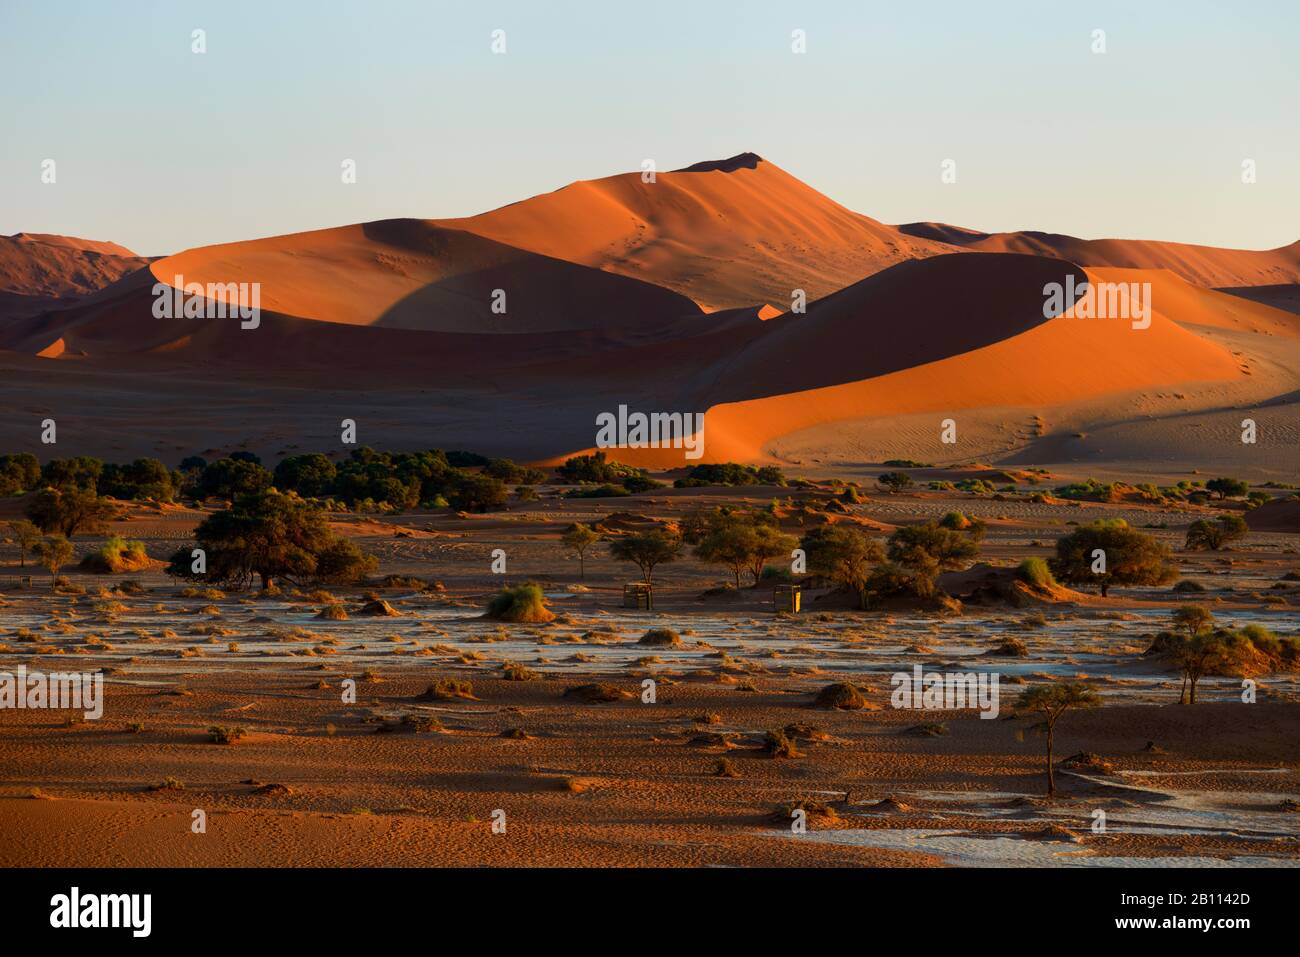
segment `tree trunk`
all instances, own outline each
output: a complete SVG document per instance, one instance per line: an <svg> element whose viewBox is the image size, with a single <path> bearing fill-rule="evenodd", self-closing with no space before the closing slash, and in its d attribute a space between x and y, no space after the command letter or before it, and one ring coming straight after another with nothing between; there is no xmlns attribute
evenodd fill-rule
<svg viewBox="0 0 1300 957"><path fill-rule="evenodd" d="M1055 791L1053 761L1054 727L1054 722L1049 722L1047 734L1047 767L1048 789L1047 793L1049 798L1054 797L1056 792Z"/></svg>
<svg viewBox="0 0 1300 957"><path fill-rule="evenodd" d="M1182 688L1180 692L1180 696L1179 703L1182 704L1186 703L1187 687L1188 681L1186 673L1184 672Z"/></svg>
<svg viewBox="0 0 1300 957"><path fill-rule="evenodd" d="M585 561L583 553L580 550L579 554L580 562L580 580L585 580Z"/></svg>
<svg viewBox="0 0 1300 957"><path fill-rule="evenodd" d="M1197 677L1192 677L1190 684L1190 689L1189 704L1196 704L1196 691L1199 678Z"/></svg>
<svg viewBox="0 0 1300 957"><path fill-rule="evenodd" d="M1101 585L1101 595L1103 598L1108 596L1108 583L1104 582Z"/></svg>
<svg viewBox="0 0 1300 957"><path fill-rule="evenodd" d="M261 589L264 593L273 587L273 576L264 572L258 572L261 579Z"/></svg>

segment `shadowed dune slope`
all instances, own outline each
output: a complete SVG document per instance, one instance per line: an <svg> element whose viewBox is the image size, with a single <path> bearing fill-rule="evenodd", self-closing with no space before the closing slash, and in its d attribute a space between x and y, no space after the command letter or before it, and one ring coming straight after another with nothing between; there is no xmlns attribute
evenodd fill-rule
<svg viewBox="0 0 1300 957"><path fill-rule="evenodd" d="M700 313L688 298L643 282L530 252L462 231L419 220L390 220L189 250L155 262L151 271L161 281L174 285L178 275L188 284L259 282L263 310L335 323L457 333L539 333L601 328L652 330L678 316ZM493 312L495 290L504 291L504 312Z"/></svg>
<svg viewBox="0 0 1300 957"><path fill-rule="evenodd" d="M933 413L937 432L940 420L972 409L1029 406L1040 408L1108 396L1120 397L1140 388L1238 380L1244 373L1229 348L1196 332L1195 326L1239 329L1233 316L1223 314L1225 302L1238 309L1232 297L1190 287L1171 276L1123 271L1131 282L1149 276L1187 291L1172 301L1178 322L1163 311L1157 294L1149 329L1134 329L1128 319L1043 318L1043 286L1073 270L1071 264L1025 256L951 256L902 265L813 305L806 316L783 316L763 324L762 334L719 372L705 403L705 461L760 461L773 440L828 422ZM668 449L618 450L619 458L639 465L682 465L681 451ZM1117 397L1114 419L1128 414ZM1089 281L1103 281L1100 274L1087 270Z"/></svg>
<svg viewBox="0 0 1300 957"><path fill-rule="evenodd" d="M0 325L0 349L52 359L92 358L96 367L108 370L162 368L189 370L197 376L220 378L222 370L239 369L265 377L326 388L343 381L380 390L416 382L428 385L434 375L439 386L490 386L494 373L586 355L598 360L641 338L606 329L579 329L559 335L547 331L502 335L491 332L447 332L326 322L263 310L256 328L244 328L238 316L210 318L158 318L153 315L155 278L149 270L143 270L72 307Z"/></svg>
<svg viewBox="0 0 1300 957"><path fill-rule="evenodd" d="M1083 266L1165 269L1196 285L1209 287L1252 286L1300 282L1300 241L1278 249L1258 251L1220 248L1172 242L1115 239L1087 240L1065 235L1032 231L1021 231L989 234L946 224L921 222L901 225L897 229L905 235L962 246L972 251L989 252L1011 252L1065 259Z"/></svg>
<svg viewBox="0 0 1300 957"><path fill-rule="evenodd" d="M714 401L731 401L790 393L866 379L958 355L1025 332L1044 322L1044 286L1074 274L1076 284L1085 281L1085 272L1059 260L1003 254L982 256L952 255L903 263L811 304L805 315L790 313L765 321L763 335L725 365L711 394Z"/></svg>
<svg viewBox="0 0 1300 957"><path fill-rule="evenodd" d="M578 183L473 217L440 221L447 225L550 256L649 281L692 298L709 311L771 302L787 309L794 289L803 288L810 302L903 260L955 251L952 247L900 234L897 230L843 207L766 160L752 153L657 174L652 184L634 172Z"/></svg>
<svg viewBox="0 0 1300 957"><path fill-rule="evenodd" d="M0 320L32 315L51 308L59 308L110 285L124 276L145 266L149 261L116 244L68 237L38 234L19 233L13 236L0 236Z"/></svg>
<svg viewBox="0 0 1300 957"><path fill-rule="evenodd" d="M1292 533L1300 533L1300 498L1277 499L1245 514L1247 525L1254 531L1266 531Z"/></svg>

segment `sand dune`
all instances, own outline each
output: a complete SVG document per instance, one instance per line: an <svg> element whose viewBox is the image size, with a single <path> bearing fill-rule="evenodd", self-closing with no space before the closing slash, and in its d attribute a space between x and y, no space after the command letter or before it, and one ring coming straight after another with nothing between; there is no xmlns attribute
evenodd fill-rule
<svg viewBox="0 0 1300 957"><path fill-rule="evenodd" d="M282 314L346 324L451 332L551 332L596 328L652 328L668 319L700 311L686 298L655 286L518 249L462 231L419 220L391 220L189 250L160 260L151 267L156 278L173 285L178 275L187 283L261 283L261 308ZM497 289L505 291L504 313L492 310Z"/></svg>
<svg viewBox="0 0 1300 957"><path fill-rule="evenodd" d="M641 173L628 173L582 182L472 217L441 222L521 248L653 282L688 296L708 310L772 303L789 309L793 289L804 288L810 302L903 260L953 251L929 240L902 235L893 228L845 208L769 162L751 153L725 160L698 164L679 171L657 173L655 183L643 182Z"/></svg>
<svg viewBox="0 0 1300 957"><path fill-rule="evenodd" d="M805 315L787 314L767 321L763 336L730 361L710 396L717 402L790 393L872 378L968 352L1023 333L1043 323L1043 285L1062 281L1073 271L1076 283L1085 280L1083 271L1059 260L1009 255L972 256L955 254L900 264L812 304Z"/></svg>
<svg viewBox="0 0 1300 957"><path fill-rule="evenodd" d="M1215 287L1271 285L1300 282L1300 241L1277 249L1259 251L1221 248L1171 242L1113 239L1089 240L1053 233L1025 231L990 234L945 224L920 222L901 225L899 231L909 236L957 245L979 252L1011 252L1060 258L1082 265L1168 270L1196 285Z"/></svg>
<svg viewBox="0 0 1300 957"><path fill-rule="evenodd" d="M705 419L707 460L760 461L776 439L832 422L930 414L936 437L943 418L961 419L974 410L1025 407L1042 408L1114 396L1113 419L1129 415L1119 399L1139 389L1236 382L1248 373L1227 345L1196 330L1294 331L1293 316L1190 286L1165 273L1085 271L1090 281L1149 278L1155 283L1151 327L1138 330L1122 319L1043 318L1042 286L1075 268L1062 261L1004 254L977 257L949 256L901 265L814 304L806 316L785 316L764 323L764 332L718 374ZM680 450L620 450L619 456L641 464L682 465Z"/></svg>
<svg viewBox="0 0 1300 957"><path fill-rule="evenodd" d="M1295 381L1300 378L1300 317L1272 307L1300 285L1300 244L1264 253L1132 240L1085 241L1046 233L987 234L934 222L892 227L850 211L752 153L657 174L652 184L635 172L579 183L477 216L453 220L389 220L189 250L149 263L110 243L25 234L0 240L0 269L23 306L0 325L0 365L15 384L56 373L62 396L75 396L84 442L108 433L93 420L167 402L182 387L199 408L225 406L223 424L247 442L279 450L327 393L340 403L360 393L387 414L368 423L369 442L423 448L436 436L493 453L554 462L594 441L594 415L616 408L706 413L705 461L869 461L878 451L939 462L1012 457L1032 464L1096 459L1104 451L1130 462L1158 448L1163 462L1185 430L1224 435L1243 409L1267 408L1268 436L1292 435ZM1044 285L1066 279L1151 284L1151 328L1134 330L1127 320L1044 319ZM180 277L189 284L259 283L262 315L257 330L241 330L238 319L155 318L153 286ZM680 466L682 450L618 450L615 457L646 466ZM958 418L964 446L935 447L939 419ZM807 313L789 311L794 287L808 292ZM504 315L491 309L498 288L507 295ZM201 417L179 429L209 429ZM1083 431L1107 438L1084 446ZM113 450L137 440L117 434Z"/></svg>
<svg viewBox="0 0 1300 957"><path fill-rule="evenodd" d="M59 308L98 290L147 265L149 261L116 244L68 237L38 234L19 233L12 236L0 236L0 320L36 314L48 309Z"/></svg>

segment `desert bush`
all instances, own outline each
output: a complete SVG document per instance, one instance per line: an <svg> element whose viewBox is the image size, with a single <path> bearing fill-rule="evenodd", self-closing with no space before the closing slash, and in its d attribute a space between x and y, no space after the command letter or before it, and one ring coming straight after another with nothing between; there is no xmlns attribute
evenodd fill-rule
<svg viewBox="0 0 1300 957"><path fill-rule="evenodd" d="M1038 588L1048 588L1058 585L1047 561L1041 558L1029 558L1022 561L1017 569L1017 577L1024 582Z"/></svg>
<svg viewBox="0 0 1300 957"><path fill-rule="evenodd" d="M663 647L682 647L682 642L680 635L674 630L667 628L655 628L649 630L638 640L638 644Z"/></svg>
<svg viewBox="0 0 1300 957"><path fill-rule="evenodd" d="M1188 529L1185 548L1189 550L1219 550L1229 543L1244 538L1248 532L1248 527L1244 519L1237 515L1220 515L1213 521L1202 519L1192 522Z"/></svg>
<svg viewBox="0 0 1300 957"><path fill-rule="evenodd" d="M496 620L515 622L544 622L552 620L555 616L546 606L541 586L536 583L526 583L514 586L506 586L495 596L488 601L486 617Z"/></svg>
<svg viewBox="0 0 1300 957"><path fill-rule="evenodd" d="M564 691L562 697L589 703L600 703L617 701L628 697L628 693L614 685L606 683L591 683L568 688Z"/></svg>
<svg viewBox="0 0 1300 957"><path fill-rule="evenodd" d="M522 664L511 662L505 662L503 665L503 679L511 681L527 681L538 680L542 677L538 672Z"/></svg>
<svg viewBox="0 0 1300 957"><path fill-rule="evenodd" d="M784 729L773 729L765 732L762 750L773 758L798 757L794 743L785 733Z"/></svg>
<svg viewBox="0 0 1300 957"><path fill-rule="evenodd" d="M469 680L449 679L438 679L429 685L420 697L424 700L437 700L474 699L472 684Z"/></svg>
<svg viewBox="0 0 1300 957"><path fill-rule="evenodd" d="M913 481L907 473L899 471L895 471L881 474L877 480L881 486L892 492L897 492L909 487L913 484Z"/></svg>
<svg viewBox="0 0 1300 957"><path fill-rule="evenodd" d="M827 710L858 710L866 707L866 700L859 689L855 686L846 682L839 682L825 686L817 692L813 703L814 707Z"/></svg>
<svg viewBox="0 0 1300 957"><path fill-rule="evenodd" d="M1167 583L1177 573L1170 564L1168 548L1149 535L1130 528L1120 520L1109 522L1096 522L1080 528L1057 541L1055 557L1049 565L1059 580L1072 584L1098 584L1103 598L1113 585L1153 585ZM1105 555L1105 571L1093 572L1094 554L1097 550Z"/></svg>
<svg viewBox="0 0 1300 957"><path fill-rule="evenodd" d="M117 536L111 536L97 550L85 555L78 567L83 571L97 573L118 573L142 570L149 567L151 562L143 542L136 540L127 540Z"/></svg>
<svg viewBox="0 0 1300 957"><path fill-rule="evenodd" d="M233 744L246 736L246 730L240 727L211 726L207 729L212 743L227 745Z"/></svg>

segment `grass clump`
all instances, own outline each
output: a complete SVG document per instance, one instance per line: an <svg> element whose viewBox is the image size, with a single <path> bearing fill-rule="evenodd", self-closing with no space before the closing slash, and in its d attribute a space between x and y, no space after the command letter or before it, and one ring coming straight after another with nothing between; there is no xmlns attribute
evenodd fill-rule
<svg viewBox="0 0 1300 957"><path fill-rule="evenodd" d="M741 776L739 771L734 762L727 758L721 758L716 761L712 773L715 777L738 778Z"/></svg>
<svg viewBox="0 0 1300 957"><path fill-rule="evenodd" d="M847 682L838 682L823 687L817 694L813 703L814 707L826 710L860 710L866 706L866 699L857 687Z"/></svg>
<svg viewBox="0 0 1300 957"><path fill-rule="evenodd" d="M1048 588L1057 586L1057 582L1046 560L1042 558L1027 558L1020 563L1016 573L1019 580L1038 588Z"/></svg>
<svg viewBox="0 0 1300 957"><path fill-rule="evenodd" d="M681 636L674 630L667 628L656 628L648 631L639 640L637 644L660 647L682 647Z"/></svg>
<svg viewBox="0 0 1300 957"><path fill-rule="evenodd" d="M473 694L472 684L469 680L449 679L439 679L430 684L420 697L425 700L442 700L463 699L476 700Z"/></svg>
<svg viewBox="0 0 1300 957"><path fill-rule="evenodd" d="M774 758L790 758L799 756L794 743L786 734L784 729L772 729L765 732L762 749L765 753Z"/></svg>
<svg viewBox="0 0 1300 957"><path fill-rule="evenodd" d="M987 654L993 656L1025 658L1029 655L1027 645L1019 639L1014 637L1006 637Z"/></svg>
<svg viewBox="0 0 1300 957"><path fill-rule="evenodd" d="M599 703L617 701L629 697L629 693L612 684L606 683L594 683L576 686L566 689L563 694L564 699L572 699L587 703Z"/></svg>
<svg viewBox="0 0 1300 957"><path fill-rule="evenodd" d="M505 662L503 665L503 676L504 680L513 681L529 681L538 680L542 677L538 672L522 664L513 662Z"/></svg>
<svg viewBox="0 0 1300 957"><path fill-rule="evenodd" d="M495 620L515 622L547 622L553 620L555 616L546 606L541 586L536 583L526 583L519 585L505 587L487 603L486 618Z"/></svg>
<svg viewBox="0 0 1300 957"><path fill-rule="evenodd" d="M137 540L126 540L119 536L110 536L99 549L90 553L83 558L79 566L80 570L95 573L109 573L114 574L150 568L151 560L146 552L144 543Z"/></svg>

